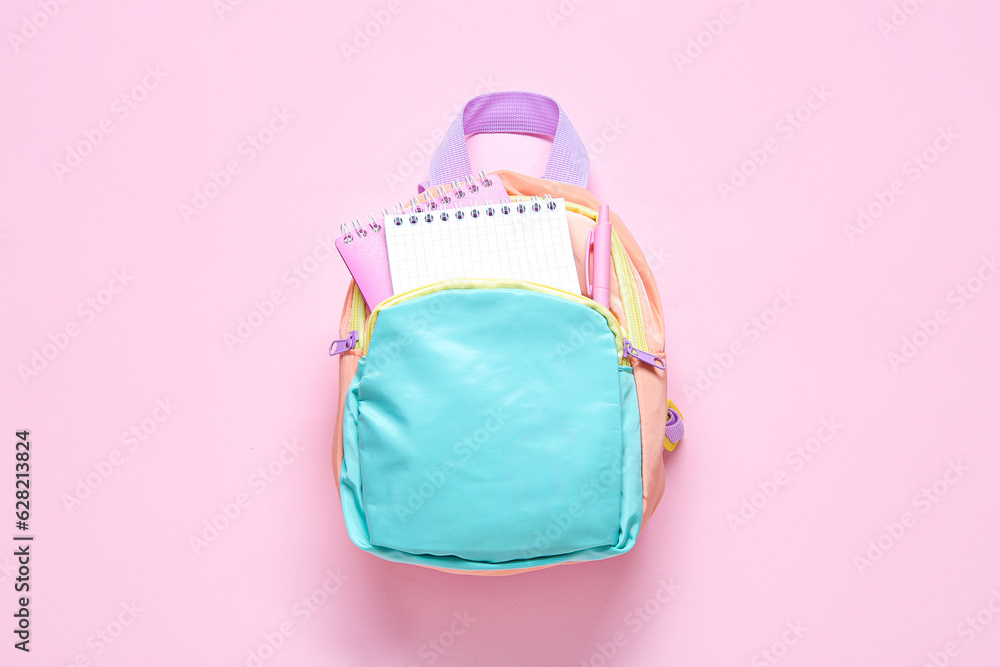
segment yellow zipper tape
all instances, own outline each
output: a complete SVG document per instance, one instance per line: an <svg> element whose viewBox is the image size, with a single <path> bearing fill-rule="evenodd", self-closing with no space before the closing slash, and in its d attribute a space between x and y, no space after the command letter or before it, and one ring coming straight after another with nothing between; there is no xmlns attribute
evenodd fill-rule
<svg viewBox="0 0 1000 667"><path fill-rule="evenodd" d="M569 300L593 309L603 316L614 334L620 365L624 363L623 353L624 335L617 319L612 312L591 299L578 294L541 284L523 281L484 279L460 279L439 282L413 289L391 297L379 304L371 314L364 328L364 333L361 339L361 347L362 355L367 355L373 329L379 314L382 310L415 298L451 289L519 289L548 294Z"/></svg>
<svg viewBox="0 0 1000 667"><path fill-rule="evenodd" d="M363 329L365 322L365 312L366 306L363 294L355 282L353 289L350 316L350 330L359 331Z"/></svg>
<svg viewBox="0 0 1000 667"><path fill-rule="evenodd" d="M628 297L627 302L623 304L626 314L626 318L629 323L628 327L635 339L633 343L641 350L648 350L644 320L642 315L640 298L637 286L631 268L627 253L617 234L612 231L612 255L620 288L624 283L624 291ZM623 289L619 289L620 295Z"/></svg>

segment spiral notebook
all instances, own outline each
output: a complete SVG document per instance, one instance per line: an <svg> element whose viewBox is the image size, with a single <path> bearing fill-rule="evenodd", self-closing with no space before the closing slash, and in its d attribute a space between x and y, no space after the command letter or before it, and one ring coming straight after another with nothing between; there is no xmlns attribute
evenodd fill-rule
<svg viewBox="0 0 1000 667"><path fill-rule="evenodd" d="M357 219L341 226L341 233L335 240L335 244L370 309L374 309L382 300L394 295L387 247L383 224L372 214L368 214L366 224ZM509 202L509 198L499 178L491 177L481 170L477 177L470 175L464 179L455 181L448 186L436 186L411 199L407 203L399 202L393 208L394 212L404 214L438 211L451 206L483 204L490 202L497 204ZM383 209L382 215L388 215L388 209Z"/></svg>
<svg viewBox="0 0 1000 667"><path fill-rule="evenodd" d="M564 199L537 198L532 200L495 204L483 204L418 213L414 211L390 213L383 218L393 291L397 294L421 286L446 280L469 278L518 280L538 283L577 293L581 291L569 233Z"/></svg>

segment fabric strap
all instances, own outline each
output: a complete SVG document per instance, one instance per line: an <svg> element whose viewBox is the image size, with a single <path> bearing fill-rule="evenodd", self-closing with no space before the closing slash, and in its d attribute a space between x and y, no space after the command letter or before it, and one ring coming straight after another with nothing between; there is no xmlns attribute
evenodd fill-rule
<svg viewBox="0 0 1000 667"><path fill-rule="evenodd" d="M465 137L480 133L507 133L552 136L553 143L544 178L586 187L589 175L589 157L584 144L559 105L549 97L534 93L518 91L502 91L481 95L468 101L443 138L430 163L430 185L441 185L473 174Z"/></svg>

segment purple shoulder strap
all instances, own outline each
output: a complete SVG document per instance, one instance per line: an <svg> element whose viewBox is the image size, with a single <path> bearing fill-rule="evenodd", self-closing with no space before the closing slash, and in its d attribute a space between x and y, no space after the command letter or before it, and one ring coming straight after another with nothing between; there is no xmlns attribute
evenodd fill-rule
<svg viewBox="0 0 1000 667"><path fill-rule="evenodd" d="M585 146L559 105L549 97L535 93L516 91L502 91L481 95L468 101L443 138L430 163L430 186L445 184L473 173L469 158L466 137L477 133L508 133L553 136L553 143L544 178L586 187L589 175L589 157Z"/></svg>

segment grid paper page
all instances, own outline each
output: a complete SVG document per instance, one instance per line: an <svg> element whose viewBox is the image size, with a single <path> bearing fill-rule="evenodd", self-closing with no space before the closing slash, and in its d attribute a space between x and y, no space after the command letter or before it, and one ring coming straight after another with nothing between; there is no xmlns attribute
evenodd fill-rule
<svg viewBox="0 0 1000 667"><path fill-rule="evenodd" d="M560 198L473 206L422 213L408 212L385 215L384 223L392 284L395 294L440 281L471 278L516 280L534 282L577 293L581 291L570 239L564 199Z"/></svg>

